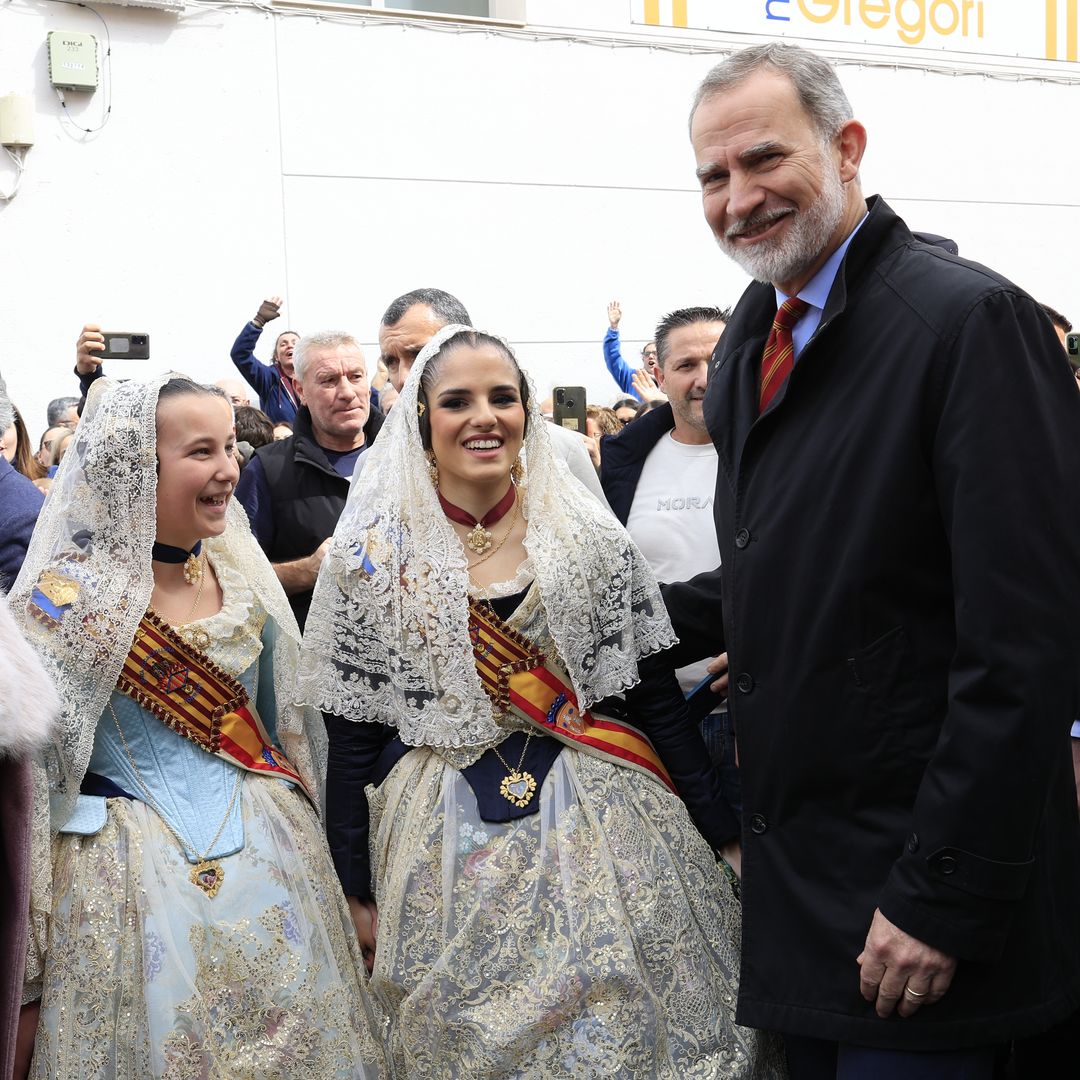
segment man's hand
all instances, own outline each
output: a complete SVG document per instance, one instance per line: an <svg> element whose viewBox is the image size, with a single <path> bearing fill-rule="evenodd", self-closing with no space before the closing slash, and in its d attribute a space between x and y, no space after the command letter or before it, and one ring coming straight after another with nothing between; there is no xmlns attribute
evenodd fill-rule
<svg viewBox="0 0 1080 1080"><path fill-rule="evenodd" d="M1078 807L1078 811L1080 811L1080 738L1070 737L1073 765L1076 788Z"/></svg>
<svg viewBox="0 0 1080 1080"><path fill-rule="evenodd" d="M76 372L81 376L92 372L102 364L102 357L95 355L105 350L105 341L100 326L93 324L85 324L77 341Z"/></svg>
<svg viewBox="0 0 1080 1080"><path fill-rule="evenodd" d="M645 369L636 369L631 377L632 386L642 401L667 401L667 397L659 389L655 379Z"/></svg>
<svg viewBox="0 0 1080 1080"><path fill-rule="evenodd" d="M323 561L331 543L331 539L327 537L310 556L290 562L271 564L285 593L290 596L313 589Z"/></svg>
<svg viewBox="0 0 1080 1080"><path fill-rule="evenodd" d="M279 317L282 299L279 295L262 300L256 315L252 320L255 325L261 328L268 322Z"/></svg>
<svg viewBox="0 0 1080 1080"><path fill-rule="evenodd" d="M728 653L724 652L713 658L707 666L707 673L720 676L710 684L710 689L715 693L727 696L729 688L729 672Z"/></svg>
<svg viewBox="0 0 1080 1080"><path fill-rule="evenodd" d="M600 438L580 433L585 441L588 452L594 468L599 473L601 467Z"/></svg>
<svg viewBox="0 0 1080 1080"><path fill-rule="evenodd" d="M361 900L354 896L346 897L368 974L372 972L375 955L378 923L378 914L376 902L372 900Z"/></svg>
<svg viewBox="0 0 1080 1080"><path fill-rule="evenodd" d="M912 1016L921 1006L933 1004L941 999L949 988L956 969L956 959L912 937L890 922L879 910L875 911L864 949L856 961L861 967L860 992L867 1001L876 1004L877 1015L885 1019L896 1009L902 1017Z"/></svg>
<svg viewBox="0 0 1080 1080"><path fill-rule="evenodd" d="M622 317L621 306L617 300L614 300L609 303L607 308L608 314L609 324L612 330L617 330Z"/></svg>

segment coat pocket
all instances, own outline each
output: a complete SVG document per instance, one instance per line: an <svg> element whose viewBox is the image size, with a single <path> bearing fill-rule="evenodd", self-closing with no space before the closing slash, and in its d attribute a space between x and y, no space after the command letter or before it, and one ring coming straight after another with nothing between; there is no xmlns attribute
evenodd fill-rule
<svg viewBox="0 0 1080 1080"><path fill-rule="evenodd" d="M909 648L907 632L903 626L896 626L848 659L847 665L857 687L874 696L888 698L902 675L902 665Z"/></svg>
<svg viewBox="0 0 1080 1080"><path fill-rule="evenodd" d="M882 741L878 747L890 755L893 765L908 764L921 770L933 752L943 715L943 706L932 686L916 671L916 660L908 633L903 626L896 626L847 659L847 666L857 694L865 704L865 717Z"/></svg>

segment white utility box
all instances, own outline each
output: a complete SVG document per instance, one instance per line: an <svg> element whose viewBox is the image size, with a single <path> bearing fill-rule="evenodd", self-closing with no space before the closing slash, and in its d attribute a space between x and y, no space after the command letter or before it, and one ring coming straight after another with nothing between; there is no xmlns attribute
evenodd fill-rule
<svg viewBox="0 0 1080 1080"><path fill-rule="evenodd" d="M50 81L54 88L65 90L94 92L98 86L98 54L96 38L92 34L70 31L50 31L47 37Z"/></svg>

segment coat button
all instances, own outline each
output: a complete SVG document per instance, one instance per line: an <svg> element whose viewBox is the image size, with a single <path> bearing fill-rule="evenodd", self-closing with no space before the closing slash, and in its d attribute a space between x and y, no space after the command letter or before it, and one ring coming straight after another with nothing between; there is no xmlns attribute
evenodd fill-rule
<svg viewBox="0 0 1080 1080"><path fill-rule="evenodd" d="M919 849L920 843L918 835L913 833L907 841L907 852L914 855Z"/></svg>
<svg viewBox="0 0 1080 1080"><path fill-rule="evenodd" d="M744 694L748 694L752 692L755 686L755 682L752 676L746 672L739 674L736 680L736 686L739 691Z"/></svg>
<svg viewBox="0 0 1080 1080"><path fill-rule="evenodd" d="M939 860L938 867L940 873L944 875L950 875L956 872L958 865L957 861L953 856L945 855Z"/></svg>
<svg viewBox="0 0 1080 1080"><path fill-rule="evenodd" d="M740 549L745 549L751 541L751 534L749 530L741 527L735 535L735 546Z"/></svg>
<svg viewBox="0 0 1080 1080"><path fill-rule="evenodd" d="M753 814L750 819L750 827L752 832L757 835L761 835L768 831L769 826L767 821L762 814Z"/></svg>

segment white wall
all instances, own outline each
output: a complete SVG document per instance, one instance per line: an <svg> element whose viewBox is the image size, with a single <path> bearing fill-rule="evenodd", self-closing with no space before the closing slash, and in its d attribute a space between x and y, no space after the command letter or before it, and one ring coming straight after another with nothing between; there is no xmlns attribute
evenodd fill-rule
<svg viewBox="0 0 1080 1080"><path fill-rule="evenodd" d="M285 294L285 323L300 331L342 326L373 347L380 313L395 295L420 285L438 285L460 295L478 324L512 338L543 391L558 381L585 384L598 402L616 396L599 353L609 298L622 299L627 357L633 360L659 314L678 305L735 302L747 279L717 251L701 218L685 124L688 98L721 49L747 38L633 27L624 0L527 0L535 34L510 35L415 22L322 16L192 3L183 16L102 5L112 38L112 116L99 135L71 138L46 76L45 37L49 28L103 32L92 11L34 0L14 0L0 9L0 91L28 94L35 105L37 138L18 197L0 210L0 368L35 437L43 430L46 400L74 390L73 343L84 320L152 334L154 360L110 364L117 376L174 366L208 381L232 374L228 346L264 294ZM870 136L863 187L882 192L915 228L952 235L964 254L994 266L1080 322L1080 279L1072 250L1080 231L1080 145L1070 130L1079 105L1077 83L962 77L854 63L847 48L840 75ZM68 99L87 127L100 116L106 94ZM546 28L568 26L577 11L581 42ZM13 179L0 156L0 189Z"/></svg>

